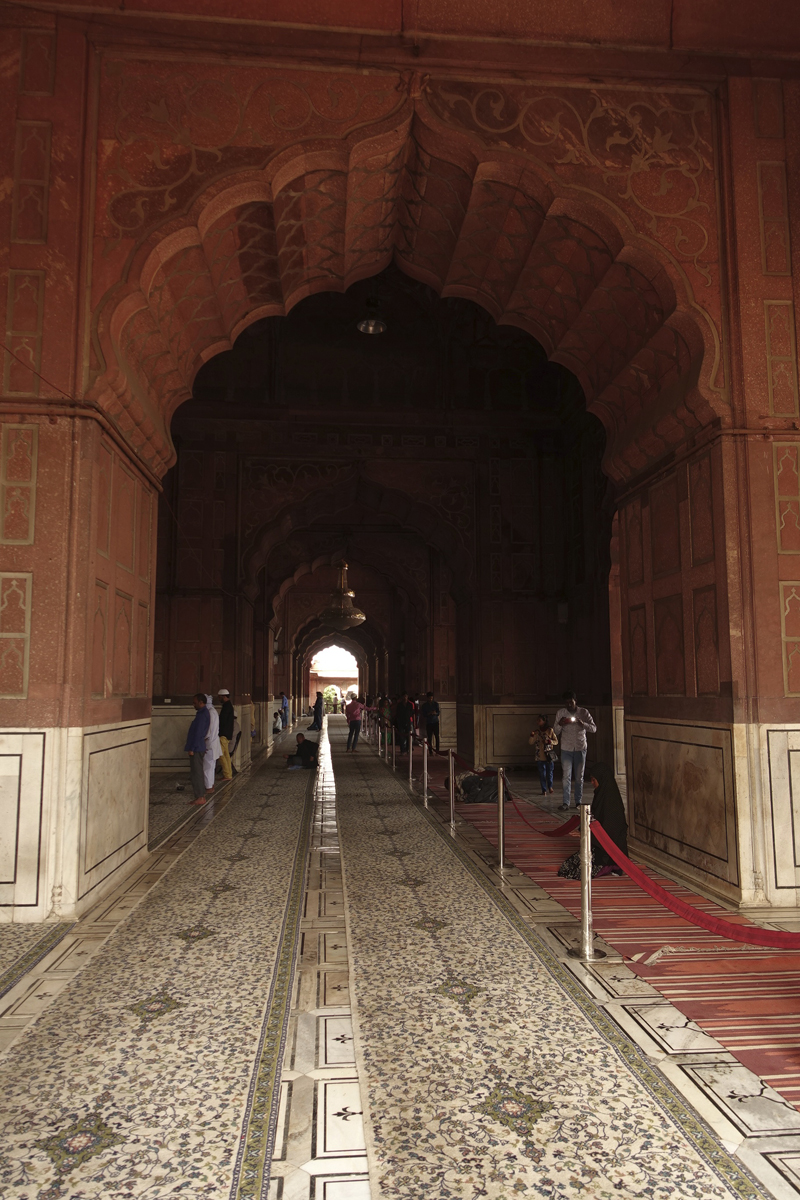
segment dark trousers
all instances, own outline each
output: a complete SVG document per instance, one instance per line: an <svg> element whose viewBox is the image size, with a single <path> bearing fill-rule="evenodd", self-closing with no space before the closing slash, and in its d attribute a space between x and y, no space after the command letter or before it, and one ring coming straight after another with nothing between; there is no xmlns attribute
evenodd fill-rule
<svg viewBox="0 0 800 1200"><path fill-rule="evenodd" d="M426 735L430 748L438 751L440 748L439 722L438 721L432 724L426 724Z"/></svg>
<svg viewBox="0 0 800 1200"><path fill-rule="evenodd" d="M204 755L194 752L189 758L191 781L195 799L200 799L205 795L206 789L204 775Z"/></svg>
<svg viewBox="0 0 800 1200"><path fill-rule="evenodd" d="M537 766L541 784L542 792L552 788L554 775L554 762L549 759L545 761L537 761Z"/></svg>
<svg viewBox="0 0 800 1200"><path fill-rule="evenodd" d="M404 728L398 727L396 729L398 744L399 753L408 753L408 748L409 738L411 734L411 727L409 726Z"/></svg>
<svg viewBox="0 0 800 1200"><path fill-rule="evenodd" d="M360 733L362 724L361 720L349 721L349 732L347 744L347 750L354 749L355 751Z"/></svg>

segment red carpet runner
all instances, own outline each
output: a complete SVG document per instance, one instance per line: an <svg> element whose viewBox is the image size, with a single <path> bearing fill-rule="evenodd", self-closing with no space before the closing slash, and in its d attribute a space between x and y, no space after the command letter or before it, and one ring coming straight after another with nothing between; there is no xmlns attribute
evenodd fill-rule
<svg viewBox="0 0 800 1200"><path fill-rule="evenodd" d="M800 1109L800 951L765 949L728 940L699 928L670 912L627 878L607 877L593 881L594 931L623 955L630 967L741 1061ZM556 838L540 836L527 826L510 805L506 809L506 858L576 916L580 914L580 884L555 875L560 862L579 847L577 833ZM704 912L735 924L745 924L744 919L673 881L648 871L649 875L675 897ZM496 807L487 805L459 805L459 816L475 825L491 843L496 845ZM527 820L542 831L555 829L560 822L532 806L522 805Z"/></svg>

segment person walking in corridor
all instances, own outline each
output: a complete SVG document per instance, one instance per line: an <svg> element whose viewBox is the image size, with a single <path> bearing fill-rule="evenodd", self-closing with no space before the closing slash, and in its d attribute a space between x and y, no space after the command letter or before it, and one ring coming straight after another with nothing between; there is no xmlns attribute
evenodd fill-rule
<svg viewBox="0 0 800 1200"><path fill-rule="evenodd" d="M546 716L539 714L537 726L531 733L529 741L534 748L535 759L540 779L542 795L553 794L554 767L557 758L556 749L558 742L558 736L553 727L549 725Z"/></svg>
<svg viewBox="0 0 800 1200"><path fill-rule="evenodd" d="M221 688L217 695L222 699L222 703L219 715L219 739L221 752L220 757L221 761L223 782L231 782L233 777L233 769L230 754L230 748L233 741L235 716L234 708L230 698L229 689Z"/></svg>
<svg viewBox="0 0 800 1200"><path fill-rule="evenodd" d="M563 792L561 810L567 810L572 806L577 807L581 804L583 789L583 780L587 750L586 733L596 733L596 725L589 711L585 708L577 706L575 693L565 691L563 698L565 704L556 715L554 727L560 738L561 750ZM571 805L570 796L571 789L574 796L574 805Z"/></svg>
<svg viewBox="0 0 800 1200"><path fill-rule="evenodd" d="M362 696L357 698L352 698L345 708L345 713L349 726L349 731L346 752L351 751L355 752L357 747L359 736L361 731L363 710L365 706Z"/></svg>
<svg viewBox="0 0 800 1200"><path fill-rule="evenodd" d="M425 702L420 706L420 722L425 724L425 736L431 749L440 750L440 707L434 699L434 692L428 691Z"/></svg>
<svg viewBox="0 0 800 1200"><path fill-rule="evenodd" d="M213 703L213 696L209 694L206 697L206 705L209 715L209 725L206 735L206 749L203 757L206 795L210 795L214 789L216 763L221 754L221 747L219 737L219 717Z"/></svg>
<svg viewBox="0 0 800 1200"><path fill-rule="evenodd" d="M324 712L324 704L323 693L317 690L316 698L313 710L313 718L312 723L308 728L309 731L318 731L322 729L322 725Z"/></svg>
<svg viewBox="0 0 800 1200"><path fill-rule="evenodd" d="M395 706L394 715L394 724L396 729L400 753L408 753L409 738L413 736L413 725L414 709L407 693L403 693Z"/></svg>
<svg viewBox="0 0 800 1200"><path fill-rule="evenodd" d="M188 752L192 787L195 799L189 803L200 805L206 803L206 787L204 769L204 757L206 749L206 737L210 722L206 695L198 692L193 699L193 705L196 711L195 716L189 728L184 749Z"/></svg>

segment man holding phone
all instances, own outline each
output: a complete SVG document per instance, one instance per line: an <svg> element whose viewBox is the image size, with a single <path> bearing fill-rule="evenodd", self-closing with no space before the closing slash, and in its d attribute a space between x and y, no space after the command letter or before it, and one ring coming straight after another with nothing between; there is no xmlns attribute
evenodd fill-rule
<svg viewBox="0 0 800 1200"><path fill-rule="evenodd" d="M555 727L560 738L563 785L563 795L562 810L567 810L571 807L570 792L574 792L574 807L578 807L582 802L583 780L587 751L586 733L596 733L596 726L592 717L588 710L577 706L575 693L565 692L562 698L565 704L556 714Z"/></svg>

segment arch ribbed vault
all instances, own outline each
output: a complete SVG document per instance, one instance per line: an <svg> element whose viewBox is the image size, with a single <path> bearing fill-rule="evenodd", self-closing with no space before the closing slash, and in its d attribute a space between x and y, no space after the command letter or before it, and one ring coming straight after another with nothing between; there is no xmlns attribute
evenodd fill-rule
<svg viewBox="0 0 800 1200"><path fill-rule="evenodd" d="M602 419L608 433L607 470L619 479L636 473L715 415L697 381L705 343L686 303L681 307L668 269L639 245L628 244L606 213L554 188L526 157L487 151L467 137L429 127L418 112L390 132L351 143L319 143L281 154L268 169L227 178L200 196L178 228L149 237L141 246L127 281L104 311L96 331L110 368L96 383L92 395L113 417L155 472L162 474L173 459L168 427L173 411L190 395L194 375L207 359L230 346L245 327L260 318L285 314L301 299L320 290L340 290L385 268L390 260L443 295L466 298L484 306L497 321L525 329L580 380L589 410Z"/></svg>

